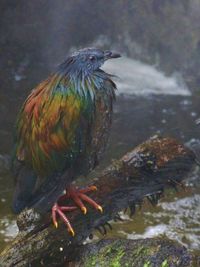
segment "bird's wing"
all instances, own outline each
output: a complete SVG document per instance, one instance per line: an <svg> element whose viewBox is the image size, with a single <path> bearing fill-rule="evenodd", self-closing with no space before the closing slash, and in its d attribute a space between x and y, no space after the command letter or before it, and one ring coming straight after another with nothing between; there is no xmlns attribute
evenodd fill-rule
<svg viewBox="0 0 200 267"><path fill-rule="evenodd" d="M59 172L61 171L74 160L83 148L85 142L84 137L88 127L87 125L91 122L91 116L92 112L88 112L93 105L90 97L90 101L75 91L71 82L64 78L53 75L48 79L41 83L37 88L33 90L23 106L18 118L16 128L16 138L15 159L23 162L34 170L35 173L42 176L46 176L54 172Z"/></svg>

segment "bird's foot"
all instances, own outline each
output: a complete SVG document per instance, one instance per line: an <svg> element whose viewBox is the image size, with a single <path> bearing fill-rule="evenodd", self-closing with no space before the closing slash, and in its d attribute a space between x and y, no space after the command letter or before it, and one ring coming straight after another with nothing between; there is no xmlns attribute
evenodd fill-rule
<svg viewBox="0 0 200 267"><path fill-rule="evenodd" d="M73 236L75 235L74 231L69 221L69 220L64 213L65 212L69 211L73 211L73 210L77 209L77 207L71 206L60 206L56 203L55 203L52 208L52 217L53 223L56 228L58 227L57 216L58 214L61 219L66 225L69 233Z"/></svg>
<svg viewBox="0 0 200 267"><path fill-rule="evenodd" d="M101 212L103 212L103 211L102 207L89 197L85 194L89 192L95 191L97 190L97 186L90 186L82 189L78 189L75 187L71 186L66 190L66 194L60 197L58 201L59 202L67 198L67 199L71 198L82 211L85 215L87 213L87 209L83 203L83 201L88 203L89 204L97 210ZM57 203L55 203L52 208L52 217L53 223L56 228L58 227L57 216L58 214L61 219L66 225L69 233L74 237L75 233L71 225L69 220L65 214L63 213L65 212L72 211L78 208L74 206L61 206Z"/></svg>
<svg viewBox="0 0 200 267"><path fill-rule="evenodd" d="M103 208L97 203L85 194L89 192L96 191L97 189L97 187L95 186L89 186L85 188L81 189L78 189L72 186L69 186L71 187L67 189L66 196L67 198L71 198L82 211L85 215L87 213L87 209L83 203L83 201L89 204L97 210L101 212L101 213L103 212Z"/></svg>

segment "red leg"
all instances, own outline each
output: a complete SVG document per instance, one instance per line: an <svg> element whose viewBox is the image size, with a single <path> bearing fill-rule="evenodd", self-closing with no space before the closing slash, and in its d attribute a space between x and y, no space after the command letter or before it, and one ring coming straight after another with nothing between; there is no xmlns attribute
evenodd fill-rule
<svg viewBox="0 0 200 267"><path fill-rule="evenodd" d="M85 194L85 193L98 190L97 189L96 186L90 186L82 189L78 189L72 186L71 185L69 189L67 189L66 197L69 198L73 199L73 200L77 205L83 212L85 214L87 213L87 209L83 203L83 201L87 202L89 204L93 207L101 212L103 212L103 210L101 206Z"/></svg>
<svg viewBox="0 0 200 267"><path fill-rule="evenodd" d="M83 212L85 214L87 213L87 209L83 203L83 201L87 202L88 203L96 209L100 211L100 212L104 212L101 206L96 203L96 202L86 195L87 192L89 192L97 190L96 186L90 186L82 189L78 189L70 185L69 189L66 190L66 194L60 197L58 201L60 204L60 201L71 198L72 199L73 199L76 204ZM57 216L58 215L64 223L65 223L70 234L73 236L75 235L74 231L67 217L64 213L66 211L72 211L76 209L77 209L77 207L71 206L61 206L57 203L56 202L52 208L52 217L53 223L56 228L58 227Z"/></svg>
<svg viewBox="0 0 200 267"><path fill-rule="evenodd" d="M77 209L77 207L69 206L71 207L63 206L59 206L56 202L52 208L52 218L54 226L57 228L58 226L57 217L56 219L57 215L58 214L63 221L67 226L67 228L70 234L73 236L75 235L74 231L68 219L64 213L62 212L65 211L72 211L76 209Z"/></svg>

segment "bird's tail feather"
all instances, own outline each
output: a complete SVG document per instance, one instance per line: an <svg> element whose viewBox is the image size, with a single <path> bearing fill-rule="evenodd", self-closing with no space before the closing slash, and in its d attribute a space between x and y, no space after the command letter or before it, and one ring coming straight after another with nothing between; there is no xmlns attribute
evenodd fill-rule
<svg viewBox="0 0 200 267"><path fill-rule="evenodd" d="M27 205L31 198L35 185L37 177L37 176L32 170L27 167L23 165L22 165L18 171L16 179L16 183L15 190L13 197L13 202L12 207L14 212L16 213L20 213Z"/></svg>
<svg viewBox="0 0 200 267"><path fill-rule="evenodd" d="M57 200L60 195L61 195L63 191L72 180L73 176L73 172L69 169L61 175L57 174L52 174L54 175L46 177L38 189L37 186L37 176L32 169L20 163L16 165L14 169L16 181L15 190L13 198L13 202L12 206L15 213L20 213L25 207L30 208L32 207L36 209L40 212L47 212Z"/></svg>
<svg viewBox="0 0 200 267"><path fill-rule="evenodd" d="M53 205L63 193L64 189L66 189L73 179L73 174L70 169L66 170L62 175L56 174L58 175L52 175L52 177L48 177L47 182L42 185L39 190L34 193L32 199L28 204L28 207L32 207L34 208L41 213L48 212Z"/></svg>

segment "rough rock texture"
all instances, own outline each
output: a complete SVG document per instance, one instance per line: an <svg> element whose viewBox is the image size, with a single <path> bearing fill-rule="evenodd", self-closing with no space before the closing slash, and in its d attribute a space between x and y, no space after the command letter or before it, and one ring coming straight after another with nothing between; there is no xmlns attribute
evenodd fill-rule
<svg viewBox="0 0 200 267"><path fill-rule="evenodd" d="M184 247L180 245L173 241L169 240L162 238L164 239L144 239L138 240L116 239L102 240L94 244L89 244L80 249L80 254L79 256L81 260L74 263L74 267L195 267L199 266L200 262L199 261L200 259L196 258Z"/></svg>
<svg viewBox="0 0 200 267"><path fill-rule="evenodd" d="M69 216L75 231L75 237L71 237L66 230L66 227L61 222L58 229L53 228L49 214L43 217L31 210L26 210L19 215L18 220L19 233L15 240L0 254L0 262L3 267L38 266L41 262L46 267L53 267L68 261L74 260L78 247L95 229L99 229L103 234L106 233L106 226L108 221L112 219L120 219L118 212L128 207L134 215L136 206L141 205L145 196L154 206L162 195L165 188L174 187L176 188L191 170L195 163L195 158L193 152L172 138L165 138L155 137L143 143L124 156L119 160L113 162L111 166L106 169L95 183L97 185L98 191L94 193L93 198L103 206L104 213L100 213L93 209L89 209L87 215L83 216L79 210L72 212Z"/></svg>

